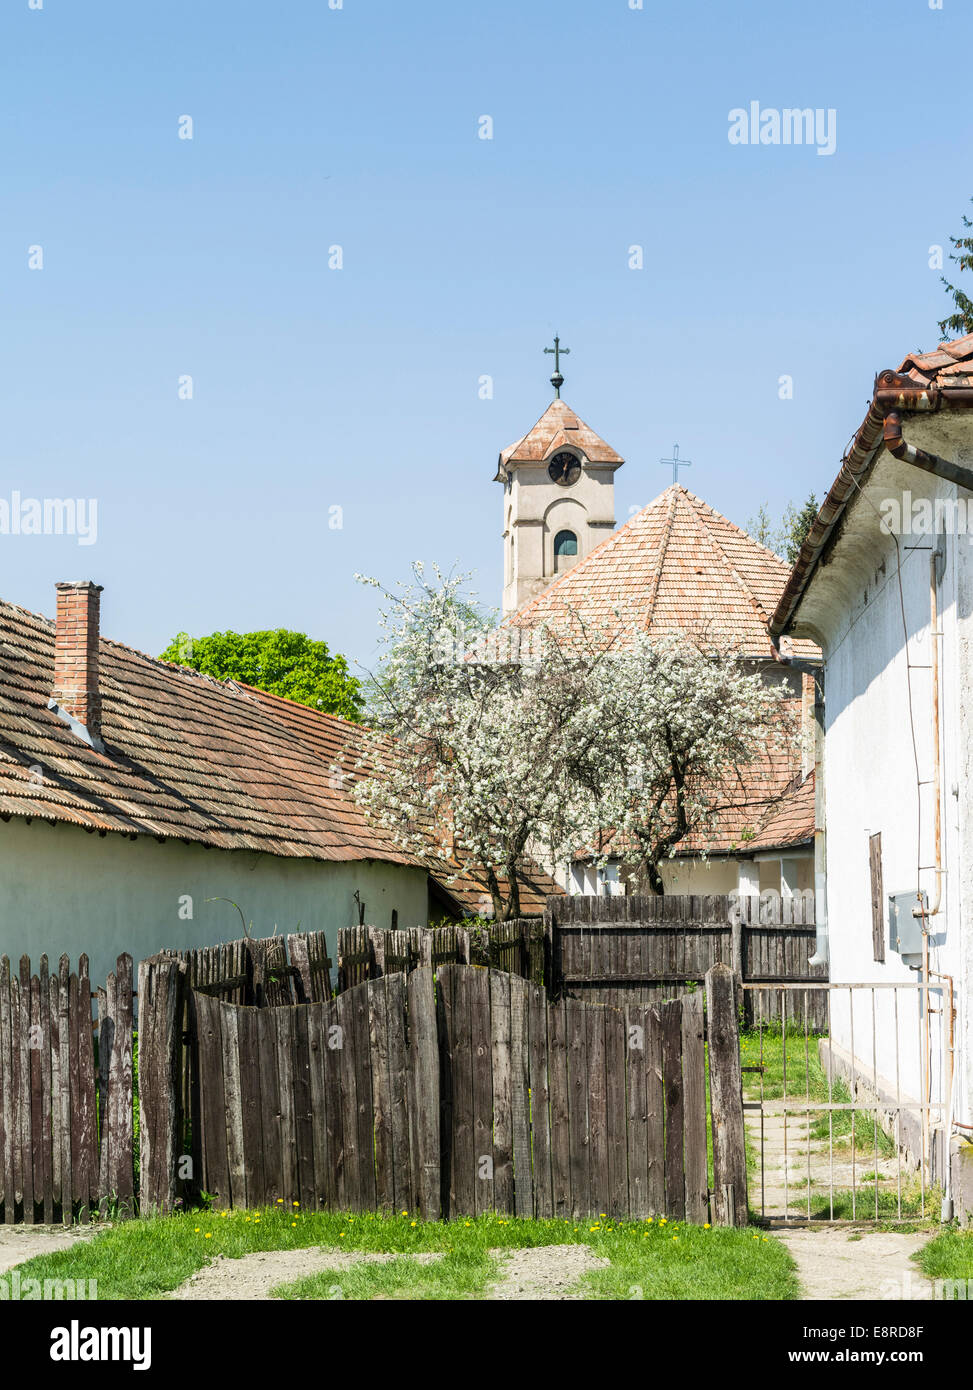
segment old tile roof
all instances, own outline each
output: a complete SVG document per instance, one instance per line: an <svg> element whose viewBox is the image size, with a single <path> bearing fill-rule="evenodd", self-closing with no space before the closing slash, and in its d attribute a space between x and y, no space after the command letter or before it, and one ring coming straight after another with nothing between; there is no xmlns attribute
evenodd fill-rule
<svg viewBox="0 0 973 1390"><path fill-rule="evenodd" d="M299 737L329 770L339 766L347 776L348 791L359 775L354 766L365 746L362 727L255 688L246 687L251 695ZM466 912L480 914L490 897L485 875L472 871L462 871L456 862L430 850L424 861L439 886ZM527 864L519 875L521 910L527 916L543 913L546 897L564 892L559 885L535 864ZM500 887L506 893L507 880L500 877ZM387 748L392 749L391 740L381 739ZM371 733L368 738L381 737Z"/></svg>
<svg viewBox="0 0 973 1390"><path fill-rule="evenodd" d="M0 818L21 817L73 823L88 830L180 840L220 849L259 851L282 857L335 861L377 860L420 867L420 863L368 819L349 788L333 771L336 764L351 766L357 758L363 730L358 725L233 681L220 681L148 656L116 642L102 638L99 652L104 754L78 739L47 705L53 684L54 624L45 618L0 600ZM544 897L562 890L533 866L523 876L524 912L542 911ZM477 912L484 888L467 875L445 889L468 911ZM440 859L432 869L444 882L456 867Z"/></svg>
<svg viewBox="0 0 973 1390"><path fill-rule="evenodd" d="M792 786L770 810L760 826L753 841L746 848L753 851L760 851L790 847L805 846L813 843L815 814L814 805L814 776L813 771L808 777Z"/></svg>
<svg viewBox="0 0 973 1390"><path fill-rule="evenodd" d="M907 355L898 370L898 374L910 376L919 385L937 384L942 387L973 387L973 333L953 340L940 343L934 350L925 353L917 352Z"/></svg>
<svg viewBox="0 0 973 1390"><path fill-rule="evenodd" d="M814 772L805 779L795 775L792 760L779 752L769 753L727 781L713 796L714 812L705 827L688 836L676 847L675 859L709 856L748 856L755 853L810 846L814 841ZM619 837L603 842L614 858L625 859L631 852L631 843Z"/></svg>
<svg viewBox="0 0 973 1390"><path fill-rule="evenodd" d="M558 398L553 401L531 430L499 454L497 478L501 477L508 462L540 462L549 458L560 448L573 446L581 451L590 462L619 465L623 463L623 458L592 430L563 400Z"/></svg>
<svg viewBox="0 0 973 1390"><path fill-rule="evenodd" d="M768 633L768 623L790 573L787 564L684 487L674 484L525 606L507 618L504 626L529 628L574 610L588 623L612 625L614 608L620 607L648 632L658 636L705 627L710 639L738 647L742 654L772 660L776 655ZM818 649L807 641L795 641L789 654L816 660Z"/></svg>
<svg viewBox="0 0 973 1390"><path fill-rule="evenodd" d="M802 595L844 515L872 471L882 450L885 417L892 408L906 415L912 410L970 408L973 403L973 333L950 341L944 341L929 353L915 352L906 356L898 369L882 371L876 376L871 404L863 422L844 455L836 477L805 540L770 622L774 635L787 633L793 624Z"/></svg>
<svg viewBox="0 0 973 1390"><path fill-rule="evenodd" d="M280 856L333 860L380 859L402 864L414 862L365 821L363 812L333 780L325 763L250 689L156 660L119 643L102 639L99 652L105 753L98 753L77 738L46 705L53 685L54 625L50 621L0 601L0 814L68 821L88 829L173 838L223 849L259 850Z"/></svg>

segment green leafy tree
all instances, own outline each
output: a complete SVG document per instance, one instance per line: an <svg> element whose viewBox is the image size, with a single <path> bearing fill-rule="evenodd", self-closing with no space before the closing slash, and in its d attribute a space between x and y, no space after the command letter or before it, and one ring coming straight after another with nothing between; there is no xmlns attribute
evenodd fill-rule
<svg viewBox="0 0 973 1390"><path fill-rule="evenodd" d="M783 544L780 553L793 565L796 561L804 541L818 513L818 505L813 491L799 509L791 503L785 510L782 527L783 535Z"/></svg>
<svg viewBox="0 0 973 1390"><path fill-rule="evenodd" d="M949 332L961 336L973 332L973 300L958 287L951 284L944 275L941 279L956 306L956 311L939 322L940 333L944 336ZM949 237L954 249L950 254L949 259L957 264L961 272L973 269L973 236L968 234L959 238ZM969 233L973 228L973 221L964 214L963 219L964 229Z"/></svg>
<svg viewBox="0 0 973 1390"><path fill-rule="evenodd" d="M346 658L339 654L332 655L326 643L312 640L304 633L280 629L240 634L232 631L218 632L197 639L180 632L163 652L160 659L177 663L216 678L236 680L302 704L355 721L360 719L364 705L360 681L350 674Z"/></svg>
<svg viewBox="0 0 973 1390"><path fill-rule="evenodd" d="M747 523L746 528L749 535L760 544L776 553L779 545L779 534L772 521L766 503L761 503L756 516L750 518Z"/></svg>
<svg viewBox="0 0 973 1390"><path fill-rule="evenodd" d="M818 507L815 494L811 493L805 502L798 508L793 502L788 504L778 525L772 521L765 503L761 504L756 516L749 519L746 528L747 532L756 540L792 565L796 562L799 551L817 515Z"/></svg>

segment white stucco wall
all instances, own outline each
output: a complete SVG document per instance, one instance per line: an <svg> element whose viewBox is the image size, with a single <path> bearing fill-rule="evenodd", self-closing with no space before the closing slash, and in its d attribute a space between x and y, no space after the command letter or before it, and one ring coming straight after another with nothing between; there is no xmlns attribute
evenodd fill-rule
<svg viewBox="0 0 973 1390"><path fill-rule="evenodd" d="M882 534L875 510L888 498L967 499L968 493L884 454L875 468L866 495L849 512L834 548L814 577L800 611L800 630L820 641L825 653L825 782L828 910L832 980L837 982L916 981L919 977L886 942L885 964L873 960L868 840L871 833L882 832L884 894L915 891L917 875L931 902L935 899L933 749L930 613L930 556L936 540L928 535L900 536L898 560L894 540ZM970 799L971 717L963 702L973 677L973 535L945 535L946 564L939 587L942 792L943 897L930 940L932 969L953 976L959 1020L956 1072L956 1119L969 1122L971 1105L969 1009L973 844ZM832 1031L839 1044L850 1048L853 1021L858 1059L895 1085L895 1027L891 992L874 991L876 1049L873 1059L873 992L857 991L854 1021L845 995L836 997ZM910 443L968 466L973 465L973 419L943 416L907 421L904 434ZM920 1095L919 997L899 994L899 1076L903 1092ZM938 1017L932 1017L932 1099L944 1093L945 1066Z"/></svg>
<svg viewBox="0 0 973 1390"><path fill-rule="evenodd" d="M103 838L74 827L13 819L0 827L0 882L4 899L0 924L0 951L16 961L27 952L35 969L44 951L52 962L67 952L75 969L80 952L88 953L93 984L101 983L121 952L129 951L136 961L167 946L176 949L238 939L242 935L239 913L227 902L205 902L206 898L225 897L240 905L255 936L324 930L334 960L337 928L357 924L356 889L365 903L367 924L389 928L394 908L401 928L427 924L427 879L423 870L373 861L333 863L278 858L264 854L222 851L140 837L133 841L111 833ZM192 919L183 915L190 899Z"/></svg>

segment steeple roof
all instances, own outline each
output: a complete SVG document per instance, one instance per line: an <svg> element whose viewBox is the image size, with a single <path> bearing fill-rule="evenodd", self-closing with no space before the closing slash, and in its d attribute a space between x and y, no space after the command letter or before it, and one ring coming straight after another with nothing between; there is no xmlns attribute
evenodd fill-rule
<svg viewBox="0 0 973 1390"><path fill-rule="evenodd" d="M621 456L588 426L562 398L554 400L530 431L500 454L498 464L498 479L502 476L505 465L510 462L542 462L564 447L577 447L590 462L620 465L624 462Z"/></svg>
<svg viewBox="0 0 973 1390"><path fill-rule="evenodd" d="M660 636L704 627L714 641L735 646L745 655L773 660L775 655L767 625L785 587L790 566L681 485L675 483L549 587L506 620L506 626L532 627L544 621L555 622L567 609L578 613L589 623L612 625L616 607L628 611L647 632ZM809 641L785 642L783 647L794 655L817 659L819 650Z"/></svg>

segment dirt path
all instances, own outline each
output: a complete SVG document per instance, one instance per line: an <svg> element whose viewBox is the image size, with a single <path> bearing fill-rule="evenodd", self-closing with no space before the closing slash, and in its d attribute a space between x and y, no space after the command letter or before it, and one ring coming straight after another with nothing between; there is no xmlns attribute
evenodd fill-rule
<svg viewBox="0 0 973 1390"><path fill-rule="evenodd" d="M578 1282L586 1272L609 1266L610 1260L594 1255L587 1245L563 1245L509 1250L492 1250L490 1254L500 1262L500 1278L486 1293L487 1300L518 1300L583 1300L587 1295L577 1289Z"/></svg>
<svg viewBox="0 0 973 1390"><path fill-rule="evenodd" d="M280 1284L293 1282L322 1270L344 1271L361 1262L381 1263L403 1258L400 1254L344 1251L321 1246L298 1250L254 1253L235 1259L220 1257L193 1275L170 1296L174 1300L203 1301L268 1301L272 1289ZM490 1300L571 1300L585 1297L575 1288L584 1273L608 1265L609 1261L593 1255L587 1246L560 1246L525 1249L500 1249L489 1252L500 1263L500 1276L484 1296ZM425 1264L442 1258L442 1254L425 1252L408 1257Z"/></svg>
<svg viewBox="0 0 973 1390"><path fill-rule="evenodd" d="M170 1296L176 1300L252 1301L269 1299L271 1289L280 1284L293 1282L324 1269L344 1272L359 1262L385 1263L402 1257L394 1253L353 1252L323 1247L311 1247L298 1250L254 1253L235 1259L217 1256L211 1264L196 1272ZM420 1253L410 1257L421 1263L429 1263L443 1257L438 1253Z"/></svg>
<svg viewBox="0 0 973 1390"><path fill-rule="evenodd" d="M911 1258L931 1237L927 1234L906 1234L874 1231L850 1232L846 1229L800 1230L773 1233L782 1241L796 1262L805 1300L927 1299L931 1296L932 1285Z"/></svg>
<svg viewBox="0 0 973 1390"><path fill-rule="evenodd" d="M22 1225L7 1226L0 1226L0 1272L4 1272L29 1259L69 1248L80 1241L90 1240L99 1228L95 1227L29 1226Z"/></svg>

